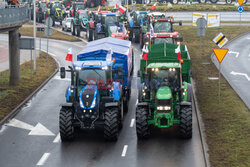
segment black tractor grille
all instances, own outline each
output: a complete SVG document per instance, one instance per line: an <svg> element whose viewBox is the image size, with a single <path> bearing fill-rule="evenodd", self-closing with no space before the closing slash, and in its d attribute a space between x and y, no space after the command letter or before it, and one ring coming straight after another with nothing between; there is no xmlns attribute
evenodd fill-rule
<svg viewBox="0 0 250 167"><path fill-rule="evenodd" d="M82 97L84 106L86 107L90 107L90 106L92 102L94 97L95 89L88 89L86 88L82 93Z"/></svg>
<svg viewBox="0 0 250 167"><path fill-rule="evenodd" d="M157 106L167 106L168 104L168 107L171 103L171 101L169 100L157 100L156 102Z"/></svg>

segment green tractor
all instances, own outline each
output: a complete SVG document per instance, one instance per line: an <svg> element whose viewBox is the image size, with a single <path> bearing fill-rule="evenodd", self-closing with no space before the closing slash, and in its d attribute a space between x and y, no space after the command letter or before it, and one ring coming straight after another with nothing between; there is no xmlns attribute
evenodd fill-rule
<svg viewBox="0 0 250 167"><path fill-rule="evenodd" d="M192 137L192 88L190 79L191 75L190 60L186 45L180 45L181 60L177 55L175 49L179 46L175 44L161 43L163 44L152 44L146 60L141 59L140 69L138 72L138 77L140 77L141 85L138 96L138 102L136 110L136 129L138 138L142 139L150 137L151 126L158 128L169 128L176 124L179 125L180 138L188 139Z"/></svg>
<svg viewBox="0 0 250 167"><path fill-rule="evenodd" d="M60 22L60 25L62 25L62 22L66 15L65 10L65 9L64 5L59 2L55 2L54 4L50 4L46 14L48 16L46 17L51 16L53 21L53 26L55 26L55 22Z"/></svg>

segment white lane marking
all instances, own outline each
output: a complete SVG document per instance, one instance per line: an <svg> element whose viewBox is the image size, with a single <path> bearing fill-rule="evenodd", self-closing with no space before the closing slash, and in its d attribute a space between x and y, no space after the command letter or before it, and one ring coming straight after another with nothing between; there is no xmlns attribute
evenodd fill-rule
<svg viewBox="0 0 250 167"><path fill-rule="evenodd" d="M220 78L216 77L208 77L209 80L218 80Z"/></svg>
<svg viewBox="0 0 250 167"><path fill-rule="evenodd" d="M232 71L230 74L234 75L238 75L245 76L248 81L250 81L250 77L245 73L241 73Z"/></svg>
<svg viewBox="0 0 250 167"><path fill-rule="evenodd" d="M239 52L230 51L227 53L232 54L236 54L236 59L239 55Z"/></svg>
<svg viewBox="0 0 250 167"><path fill-rule="evenodd" d="M133 119L131 119L130 127L133 127L135 121L134 117Z"/></svg>
<svg viewBox="0 0 250 167"><path fill-rule="evenodd" d="M128 145L124 145L124 146L121 156L124 157L126 156L126 152L127 152Z"/></svg>
<svg viewBox="0 0 250 167"><path fill-rule="evenodd" d="M43 136L55 136L55 134L53 133L40 123L38 123L32 130L28 135L32 135Z"/></svg>
<svg viewBox="0 0 250 167"><path fill-rule="evenodd" d="M43 166L45 162L46 162L50 155L50 153L44 153L43 155L36 165L39 166Z"/></svg>
<svg viewBox="0 0 250 167"><path fill-rule="evenodd" d="M9 121L10 122L5 125L8 126L24 129L29 130L30 130L29 134L28 135L45 136L55 136L55 134L53 133L40 123L36 123L38 124L35 126L30 125L24 122L18 120L14 118L13 119Z"/></svg>
<svg viewBox="0 0 250 167"><path fill-rule="evenodd" d="M138 104L138 100L137 98L136 105Z"/></svg>
<svg viewBox="0 0 250 167"><path fill-rule="evenodd" d="M248 40L250 40L250 37L247 37Z"/></svg>
<svg viewBox="0 0 250 167"><path fill-rule="evenodd" d="M54 140L53 143L59 143L61 141L60 137L60 133L58 133L58 134Z"/></svg>

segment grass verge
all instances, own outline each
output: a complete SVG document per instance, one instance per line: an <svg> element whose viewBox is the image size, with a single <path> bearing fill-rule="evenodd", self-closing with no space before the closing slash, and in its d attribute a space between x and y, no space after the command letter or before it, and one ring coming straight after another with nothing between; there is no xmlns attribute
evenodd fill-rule
<svg viewBox="0 0 250 167"><path fill-rule="evenodd" d="M52 36L49 36L49 39L53 39L62 40L73 42L80 41L79 39L73 36L64 34L65 33L62 33L53 29L52 30ZM33 27L21 27L19 30L20 34L23 36L33 36ZM44 36L44 34L42 31L41 36L43 38L47 38L47 36ZM40 32L37 31L37 32L36 36L39 37L40 37Z"/></svg>
<svg viewBox="0 0 250 167"><path fill-rule="evenodd" d="M208 77L218 77L218 71L214 64L212 64L210 57L212 53L212 48L217 48L217 47L212 40L220 31L230 40L242 33L250 31L250 27L244 27L240 28L235 26L223 26L222 29L207 29L205 38L203 36L203 51L202 62L210 62L210 65L204 65L200 64L199 38L196 34L196 29L189 26L181 26L183 27L176 26L176 30L180 32L184 38L184 42L188 47L192 61L192 68L196 85L198 102L202 116L203 121L205 125L207 140L209 148L210 159L212 166L220 167L231 166L250 166L250 141L249 143L250 135L250 112L243 102L223 77L221 81L221 105L218 104L218 81L212 81L208 80Z"/></svg>
<svg viewBox="0 0 250 167"><path fill-rule="evenodd" d="M172 5L172 7L168 7L168 4L164 4L158 3L154 11L176 12L195 11L202 11L206 12L209 11L237 11L237 7L232 4L198 4L188 5L182 4ZM136 4L134 5L135 9L141 11L150 10L150 7L155 3L152 3L147 5L147 7L142 4ZM108 6L110 7L102 7L101 10L110 10L114 7L112 6ZM250 6L246 5L242 5L244 6L244 11L250 11ZM129 5L129 9L131 12L131 5ZM127 7L127 5L124 6Z"/></svg>
<svg viewBox="0 0 250 167"><path fill-rule="evenodd" d="M35 74L33 72L33 78L31 81L30 78L31 74L30 69L30 62L27 62L21 65L20 70L20 84L16 86L9 86L9 70L4 71L0 73L0 120L2 119L8 114L16 107L26 98L38 87L54 72L57 67L55 60L49 56L48 60L48 64L47 65L46 58L46 54L42 52L41 56L37 58L37 70Z"/></svg>

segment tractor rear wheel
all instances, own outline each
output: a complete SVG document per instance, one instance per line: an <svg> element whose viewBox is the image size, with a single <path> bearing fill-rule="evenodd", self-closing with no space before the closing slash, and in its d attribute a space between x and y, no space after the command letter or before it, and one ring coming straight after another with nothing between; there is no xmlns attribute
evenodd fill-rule
<svg viewBox="0 0 250 167"><path fill-rule="evenodd" d="M135 43L139 43L140 41L140 31L138 30L136 30L134 35L135 39Z"/></svg>
<svg viewBox="0 0 250 167"><path fill-rule="evenodd" d="M109 108L107 109L106 110L104 116L104 137L106 140L113 141L117 141L118 137L119 129L119 112L118 108Z"/></svg>
<svg viewBox="0 0 250 167"><path fill-rule="evenodd" d="M86 35L88 41L92 41L93 39L93 30L88 27L87 26Z"/></svg>
<svg viewBox="0 0 250 167"><path fill-rule="evenodd" d="M180 137L184 139L188 139L192 138L192 107L190 106L186 106L182 108L180 112L180 128L179 126Z"/></svg>
<svg viewBox="0 0 250 167"><path fill-rule="evenodd" d="M149 137L150 135L150 128L147 122L147 114L148 116L147 109L145 108L138 108L137 106L136 111L136 127L137 137L140 139L145 139Z"/></svg>
<svg viewBox="0 0 250 167"><path fill-rule="evenodd" d="M73 120L73 116L72 109L66 108L61 108L60 112L59 121L60 135L62 142L67 141L71 141L74 137L74 133Z"/></svg>
<svg viewBox="0 0 250 167"><path fill-rule="evenodd" d="M81 33L80 29L80 25L78 25L77 28L77 36L80 37L80 31Z"/></svg>
<svg viewBox="0 0 250 167"><path fill-rule="evenodd" d="M71 24L71 34L74 35L75 35L75 27L73 21Z"/></svg>

